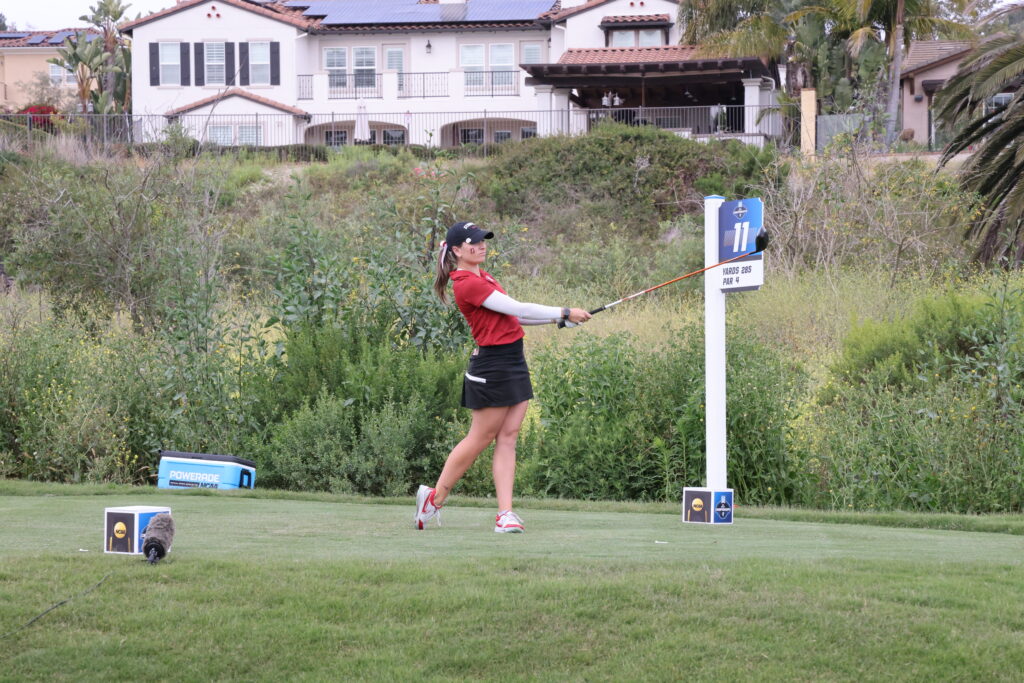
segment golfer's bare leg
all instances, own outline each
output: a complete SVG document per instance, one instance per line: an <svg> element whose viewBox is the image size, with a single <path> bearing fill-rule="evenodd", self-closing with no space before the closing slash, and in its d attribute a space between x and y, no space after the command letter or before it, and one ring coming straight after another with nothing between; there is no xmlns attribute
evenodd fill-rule
<svg viewBox="0 0 1024 683"><path fill-rule="evenodd" d="M489 407L472 411L472 422L469 434L451 451L435 486L434 504L441 506L453 487L473 463L482 451L496 438L510 408L506 407Z"/></svg>
<svg viewBox="0 0 1024 683"><path fill-rule="evenodd" d="M519 431L527 411L529 401L524 401L509 408L497 434L492 467L499 511L512 510L512 505L516 458L516 445Z"/></svg>

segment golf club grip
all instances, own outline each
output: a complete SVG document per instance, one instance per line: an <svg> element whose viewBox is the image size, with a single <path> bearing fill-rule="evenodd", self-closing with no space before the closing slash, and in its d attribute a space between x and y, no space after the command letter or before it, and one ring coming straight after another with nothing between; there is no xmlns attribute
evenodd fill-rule
<svg viewBox="0 0 1024 683"><path fill-rule="evenodd" d="M596 314L606 309L606 305L603 305L599 307L591 310L588 312L592 315Z"/></svg>

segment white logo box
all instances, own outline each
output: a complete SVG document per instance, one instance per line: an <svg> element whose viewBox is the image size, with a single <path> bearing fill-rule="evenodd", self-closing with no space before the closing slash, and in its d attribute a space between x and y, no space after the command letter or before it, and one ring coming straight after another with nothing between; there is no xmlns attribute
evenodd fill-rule
<svg viewBox="0 0 1024 683"><path fill-rule="evenodd" d="M162 506L125 506L105 508L104 519L104 531L103 548L105 553L137 555L141 555L144 541L144 531L153 517L162 513L171 514L171 508Z"/></svg>

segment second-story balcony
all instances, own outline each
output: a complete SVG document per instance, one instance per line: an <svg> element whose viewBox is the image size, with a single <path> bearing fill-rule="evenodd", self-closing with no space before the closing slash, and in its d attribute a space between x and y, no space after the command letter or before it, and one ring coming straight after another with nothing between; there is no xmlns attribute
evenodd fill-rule
<svg viewBox="0 0 1024 683"><path fill-rule="evenodd" d="M435 98L515 97L528 92L524 87L525 72L517 70L497 71L403 72L352 72L297 75L297 99L302 100L389 99Z"/></svg>

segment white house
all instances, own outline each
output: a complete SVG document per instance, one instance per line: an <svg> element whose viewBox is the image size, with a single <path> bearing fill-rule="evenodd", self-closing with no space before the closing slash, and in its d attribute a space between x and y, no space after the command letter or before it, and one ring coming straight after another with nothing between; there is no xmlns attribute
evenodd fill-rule
<svg viewBox="0 0 1024 683"><path fill-rule="evenodd" d="M133 113L140 121L181 122L197 137L214 143L271 145L303 142L334 145L362 142L447 145L497 142L553 133L585 131L596 120L609 116L628 123L648 123L696 136L730 132L763 140L778 126L777 117L761 115L761 108L774 104L778 73L756 59L699 59L690 46L680 46L676 0L182 0L174 6L122 25L133 41Z"/></svg>

